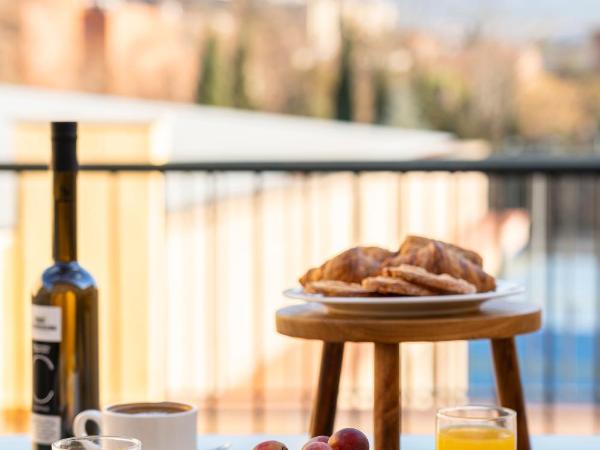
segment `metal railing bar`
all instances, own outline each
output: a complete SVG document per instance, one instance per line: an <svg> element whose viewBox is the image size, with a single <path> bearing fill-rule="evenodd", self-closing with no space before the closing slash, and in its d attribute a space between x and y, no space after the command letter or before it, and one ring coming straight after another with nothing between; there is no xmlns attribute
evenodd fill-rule
<svg viewBox="0 0 600 450"><path fill-rule="evenodd" d="M592 201L591 206L593 209L593 249L596 257L594 261L594 271L595 275L594 280L594 309L596 320L593 337L594 344L593 349L593 392L594 414L594 432L598 433L600 430L600 320L599 316L600 308L600 265L598 262L598 256L600 253L600 208L597 207L600 200L600 182L593 180Z"/></svg>
<svg viewBox="0 0 600 450"><path fill-rule="evenodd" d="M550 430L554 428L556 393L557 395L556 380L557 376L556 365L557 344L555 334L557 322L557 309L556 280L559 275L556 258L558 251L556 241L556 229L559 224L555 224L556 216L555 207L559 201L560 193L558 186L561 178L553 177L547 180L546 200L547 208L545 245L548 260L545 275L546 293L547 297L544 310L546 328L543 332L542 342L543 354L543 402L544 406L543 421L545 430Z"/></svg>
<svg viewBox="0 0 600 450"><path fill-rule="evenodd" d="M163 164L84 164L79 167L81 171L120 172L158 172L231 171L266 172L270 171L293 172L336 172L340 171L357 172L380 171L403 172L413 171L434 172L480 172L494 174L509 174L514 175L535 173L558 174L600 174L600 156L587 156L585 157L495 157L479 160L451 160L437 159L415 160L373 161L222 161L200 162L174 162ZM40 171L48 170L48 164L31 164L1 163L0 171L9 172Z"/></svg>

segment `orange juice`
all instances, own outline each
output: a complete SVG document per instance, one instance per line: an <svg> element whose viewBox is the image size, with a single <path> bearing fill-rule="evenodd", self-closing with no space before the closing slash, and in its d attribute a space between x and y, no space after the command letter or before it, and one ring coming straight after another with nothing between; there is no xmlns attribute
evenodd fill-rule
<svg viewBox="0 0 600 450"><path fill-rule="evenodd" d="M444 428L438 431L437 450L514 450L516 449L514 432L501 428L481 426L457 426L453 427Z"/></svg>

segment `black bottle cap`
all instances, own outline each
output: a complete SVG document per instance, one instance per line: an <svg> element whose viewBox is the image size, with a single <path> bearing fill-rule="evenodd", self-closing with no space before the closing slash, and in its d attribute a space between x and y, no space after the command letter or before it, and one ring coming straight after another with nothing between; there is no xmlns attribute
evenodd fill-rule
<svg viewBox="0 0 600 450"><path fill-rule="evenodd" d="M77 135L77 122L52 122L52 169L58 171L62 171L77 170L78 167L76 147Z"/></svg>

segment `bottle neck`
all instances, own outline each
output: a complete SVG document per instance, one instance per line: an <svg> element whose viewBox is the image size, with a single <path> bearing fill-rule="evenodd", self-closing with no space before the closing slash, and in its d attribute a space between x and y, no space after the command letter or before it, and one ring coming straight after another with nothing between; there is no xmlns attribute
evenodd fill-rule
<svg viewBox="0 0 600 450"><path fill-rule="evenodd" d="M77 170L71 171L55 171L53 177L54 207L54 226L53 249L53 257L55 262L69 262L77 260L76 197L77 199L77 188L76 184Z"/></svg>

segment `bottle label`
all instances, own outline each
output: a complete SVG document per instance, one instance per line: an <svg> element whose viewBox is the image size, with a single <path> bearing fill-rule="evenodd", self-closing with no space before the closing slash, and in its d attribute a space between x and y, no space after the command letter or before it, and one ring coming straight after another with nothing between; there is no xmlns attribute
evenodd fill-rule
<svg viewBox="0 0 600 450"><path fill-rule="evenodd" d="M61 439L61 420L60 416L34 414L32 416L32 423L31 425L33 442L44 445L49 445Z"/></svg>
<svg viewBox="0 0 600 450"><path fill-rule="evenodd" d="M35 443L48 445L61 438L60 398L59 359L60 343L62 339L62 311L60 307L36 305L32 305L33 393L32 438Z"/></svg>
<svg viewBox="0 0 600 450"><path fill-rule="evenodd" d="M62 339L62 312L61 307L36 305L32 305L32 322L33 326L32 335L33 340L36 341L51 343L60 343Z"/></svg>

